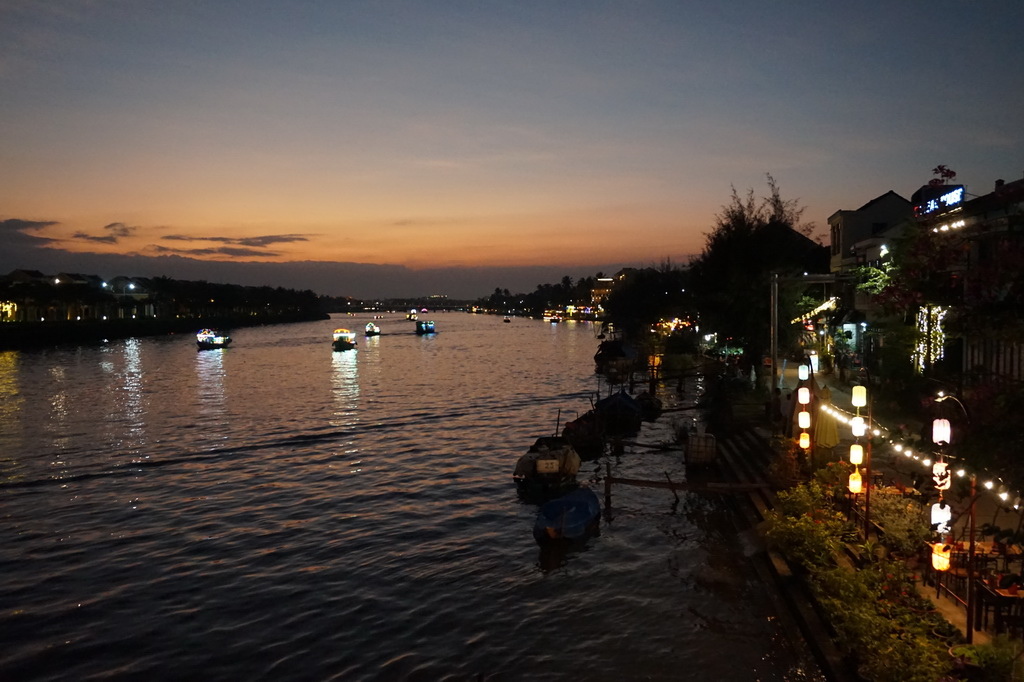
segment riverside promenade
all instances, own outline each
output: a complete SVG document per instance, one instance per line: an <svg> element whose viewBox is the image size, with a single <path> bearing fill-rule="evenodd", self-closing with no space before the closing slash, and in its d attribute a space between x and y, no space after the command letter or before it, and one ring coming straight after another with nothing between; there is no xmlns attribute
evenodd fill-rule
<svg viewBox="0 0 1024 682"><path fill-rule="evenodd" d="M883 434L881 446L876 439L871 456L871 478L876 486L894 486L910 491L914 491L930 505L938 499L931 475L931 467L923 463L928 453L914 453L912 447L921 443L907 444L898 437L888 438ZM982 539L978 529L986 523L1003 528L1017 528L1019 514L984 485L984 478L979 475L974 504L976 542ZM966 606L943 589L938 589L932 581L923 579L916 582L918 592L931 601L947 620L966 634L968 626ZM856 381L842 381L832 373L811 376L816 388L816 395L824 394L838 411L850 414L855 412L852 402L852 389ZM953 538L967 547L969 542L970 506L969 495L947 495L954 512L952 520ZM838 423L839 442L832 448L833 459L846 459L854 439L849 425ZM800 383L795 364L780 373L778 382L783 394L794 393ZM972 629L974 643L988 643L994 634L975 622ZM889 432L896 431L883 414L872 414L875 425ZM755 426L764 438L771 439L770 430L762 426ZM921 432L923 424L917 424L901 431ZM922 578L934 575L929 566L922 569Z"/></svg>

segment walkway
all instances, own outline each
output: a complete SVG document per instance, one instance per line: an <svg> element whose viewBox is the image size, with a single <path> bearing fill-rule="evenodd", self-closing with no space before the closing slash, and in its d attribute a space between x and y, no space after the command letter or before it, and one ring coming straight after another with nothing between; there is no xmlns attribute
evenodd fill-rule
<svg viewBox="0 0 1024 682"><path fill-rule="evenodd" d="M936 498L929 467L922 463L923 457L906 456L907 446L898 452L894 446L904 444L893 441L881 447L875 447L871 455L871 473L876 482L880 479L883 485L894 485L910 490L917 489L933 502ZM1016 528L1019 521L1018 513L1004 507L994 492L987 491L979 480L979 493L975 502L976 530L985 522L1002 527ZM916 585L920 594L932 601L945 618L965 633L967 628L965 606L947 594L939 596L935 587L920 581ZM851 416L855 411L852 402L852 385L830 374L818 374L813 377L818 387L827 387L834 407ZM954 538L967 544L969 536L969 496L946 495L955 511L952 524ZM848 459L849 446L854 442L849 425L839 423L839 443L831 450L836 458ZM783 387L783 394L794 391L799 384L796 365L789 365L780 377L779 386ZM977 622L974 626L974 643L990 642L991 634L979 629ZM874 415L878 426L888 426L883 415ZM906 430L920 433L920 425ZM766 439L771 435L762 427L762 434ZM981 537L976 531L976 541Z"/></svg>

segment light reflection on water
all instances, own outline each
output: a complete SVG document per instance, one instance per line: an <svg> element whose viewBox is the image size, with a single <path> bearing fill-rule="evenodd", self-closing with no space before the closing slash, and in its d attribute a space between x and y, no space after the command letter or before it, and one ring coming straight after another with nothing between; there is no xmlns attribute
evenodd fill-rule
<svg viewBox="0 0 1024 682"><path fill-rule="evenodd" d="M140 678L175 679L508 680L670 680L683 668L708 679L813 679L801 657L784 646L770 609L737 544L730 516L720 499L639 489L615 490L615 510L597 538L570 550L541 550L530 535L536 508L517 499L510 477L516 458L563 415L586 409L595 386L592 357L598 343L590 326L449 313L434 315L439 334L420 338L400 315L380 321L382 336L359 340L356 351L331 351L332 321L234 330L232 348L199 352L190 336L126 341L98 348L62 349L3 356L0 372L4 489L0 491L0 604L0 629L10 634L0 655L0 679ZM686 478L677 453L643 450L612 461L614 473L637 478ZM670 437L666 419L646 428L637 440L656 443ZM594 480L604 465L586 462L580 477ZM341 325L358 329L368 320L356 318Z"/></svg>

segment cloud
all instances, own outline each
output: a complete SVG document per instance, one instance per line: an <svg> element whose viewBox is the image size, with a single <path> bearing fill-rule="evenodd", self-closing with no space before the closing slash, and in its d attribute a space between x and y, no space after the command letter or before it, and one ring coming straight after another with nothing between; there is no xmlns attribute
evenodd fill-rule
<svg viewBox="0 0 1024 682"><path fill-rule="evenodd" d="M59 224L57 221L32 221L12 218L0 221L0 230L7 230L21 232L25 230L40 229Z"/></svg>
<svg viewBox="0 0 1024 682"><path fill-rule="evenodd" d="M71 238L97 243L114 244L118 243L121 238L129 237L139 229L136 227L126 225L120 222L115 222L104 226L103 229L108 233L99 235L92 235L80 231L73 234Z"/></svg>
<svg viewBox="0 0 1024 682"><path fill-rule="evenodd" d="M149 247L158 253L165 255L204 256L256 257L273 257L281 255L276 252L258 249L228 246L213 248L178 249L157 245Z"/></svg>
<svg viewBox="0 0 1024 682"><path fill-rule="evenodd" d="M278 243L288 243L309 241L308 235L294 234L284 235L267 235L252 237L237 238L225 237L196 237L185 235L166 235L161 239L179 241L207 241L253 247L262 247Z"/></svg>
<svg viewBox="0 0 1024 682"><path fill-rule="evenodd" d="M13 218L0 221L0 232L3 236L4 248L11 252L21 249L41 248L58 241L51 238L39 236L29 232L60 224L55 221L34 221Z"/></svg>

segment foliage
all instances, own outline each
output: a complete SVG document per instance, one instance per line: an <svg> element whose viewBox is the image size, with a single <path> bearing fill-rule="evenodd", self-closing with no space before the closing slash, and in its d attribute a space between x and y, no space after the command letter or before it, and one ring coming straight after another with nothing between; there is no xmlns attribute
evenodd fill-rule
<svg viewBox="0 0 1024 682"><path fill-rule="evenodd" d="M918 223L908 223L902 234L892 239L890 257L877 267L861 267L858 272L862 279L859 289L872 294L873 300L887 314L905 318L921 304L950 304L962 301L961 281L957 270L966 260L970 244L958 233L937 233Z"/></svg>
<svg viewBox="0 0 1024 682"><path fill-rule="evenodd" d="M691 317L693 312L692 292L688 291L688 277L686 271L666 261L658 268L647 268L628 271L616 284L603 305L610 321L629 335L634 335L647 328L659 319L677 317Z"/></svg>
<svg viewBox="0 0 1024 682"><path fill-rule="evenodd" d="M770 543L780 549L787 558L809 570L829 565L852 532L851 524L831 505L831 493L827 487L813 480L777 494L776 508L766 514L767 526L766 534Z"/></svg>
<svg viewBox="0 0 1024 682"><path fill-rule="evenodd" d="M884 530L884 545L895 555L907 558L918 555L926 542L930 539L932 533L924 505L912 499L896 495L877 494L871 497L871 519Z"/></svg>
<svg viewBox="0 0 1024 682"><path fill-rule="evenodd" d="M768 514L766 533L770 543L790 560L807 571L810 586L824 614L835 630L842 650L854 660L862 677L877 682L932 682L950 674L953 662L947 651L949 626L928 600L918 594L907 579L905 566L900 562L881 559L867 563L858 569L836 560L839 548L853 537L850 526L834 506L850 466L838 462L819 470L812 481L778 494L776 508Z"/></svg>
<svg viewBox="0 0 1024 682"><path fill-rule="evenodd" d="M859 673L866 679L878 682L933 682L949 672L952 663L946 651L947 643L931 634L945 620L900 577L894 565L888 562L881 562L858 570L841 566L833 566L813 574L811 582L813 591L836 631L845 652L856 660Z"/></svg>
<svg viewBox="0 0 1024 682"><path fill-rule="evenodd" d="M602 273L598 273L593 277L580 278L576 283L569 275L564 276L559 283L553 284L547 283L538 285L532 293L513 293L506 289L496 288L489 297L479 300L478 304L490 309L510 314L521 314L539 316L547 309L560 308L571 305L590 305L592 292L598 278L603 277Z"/></svg>
<svg viewBox="0 0 1024 682"><path fill-rule="evenodd" d="M1019 682L1024 679L1024 668L1021 658L1024 653L1024 645L1004 635L999 635L988 644L961 644L951 647L949 652L960 666L971 666L977 670L970 679L979 682Z"/></svg>
<svg viewBox="0 0 1024 682"><path fill-rule="evenodd" d="M711 232L707 234L704 250L691 264L690 279L700 313L702 329L718 334L720 342L746 347L750 359L759 359L769 339L770 303L769 291L772 273L795 275L804 272L823 272L827 270L827 250L801 234L801 217L803 210L795 200L783 200L773 178L768 174L769 197L758 200L751 189L742 198L733 187L730 203L722 207ZM802 291L789 291L785 299L780 286L780 318L790 319L798 314L797 303ZM788 325L783 325L779 332L793 334ZM795 336L783 340L783 347Z"/></svg>

